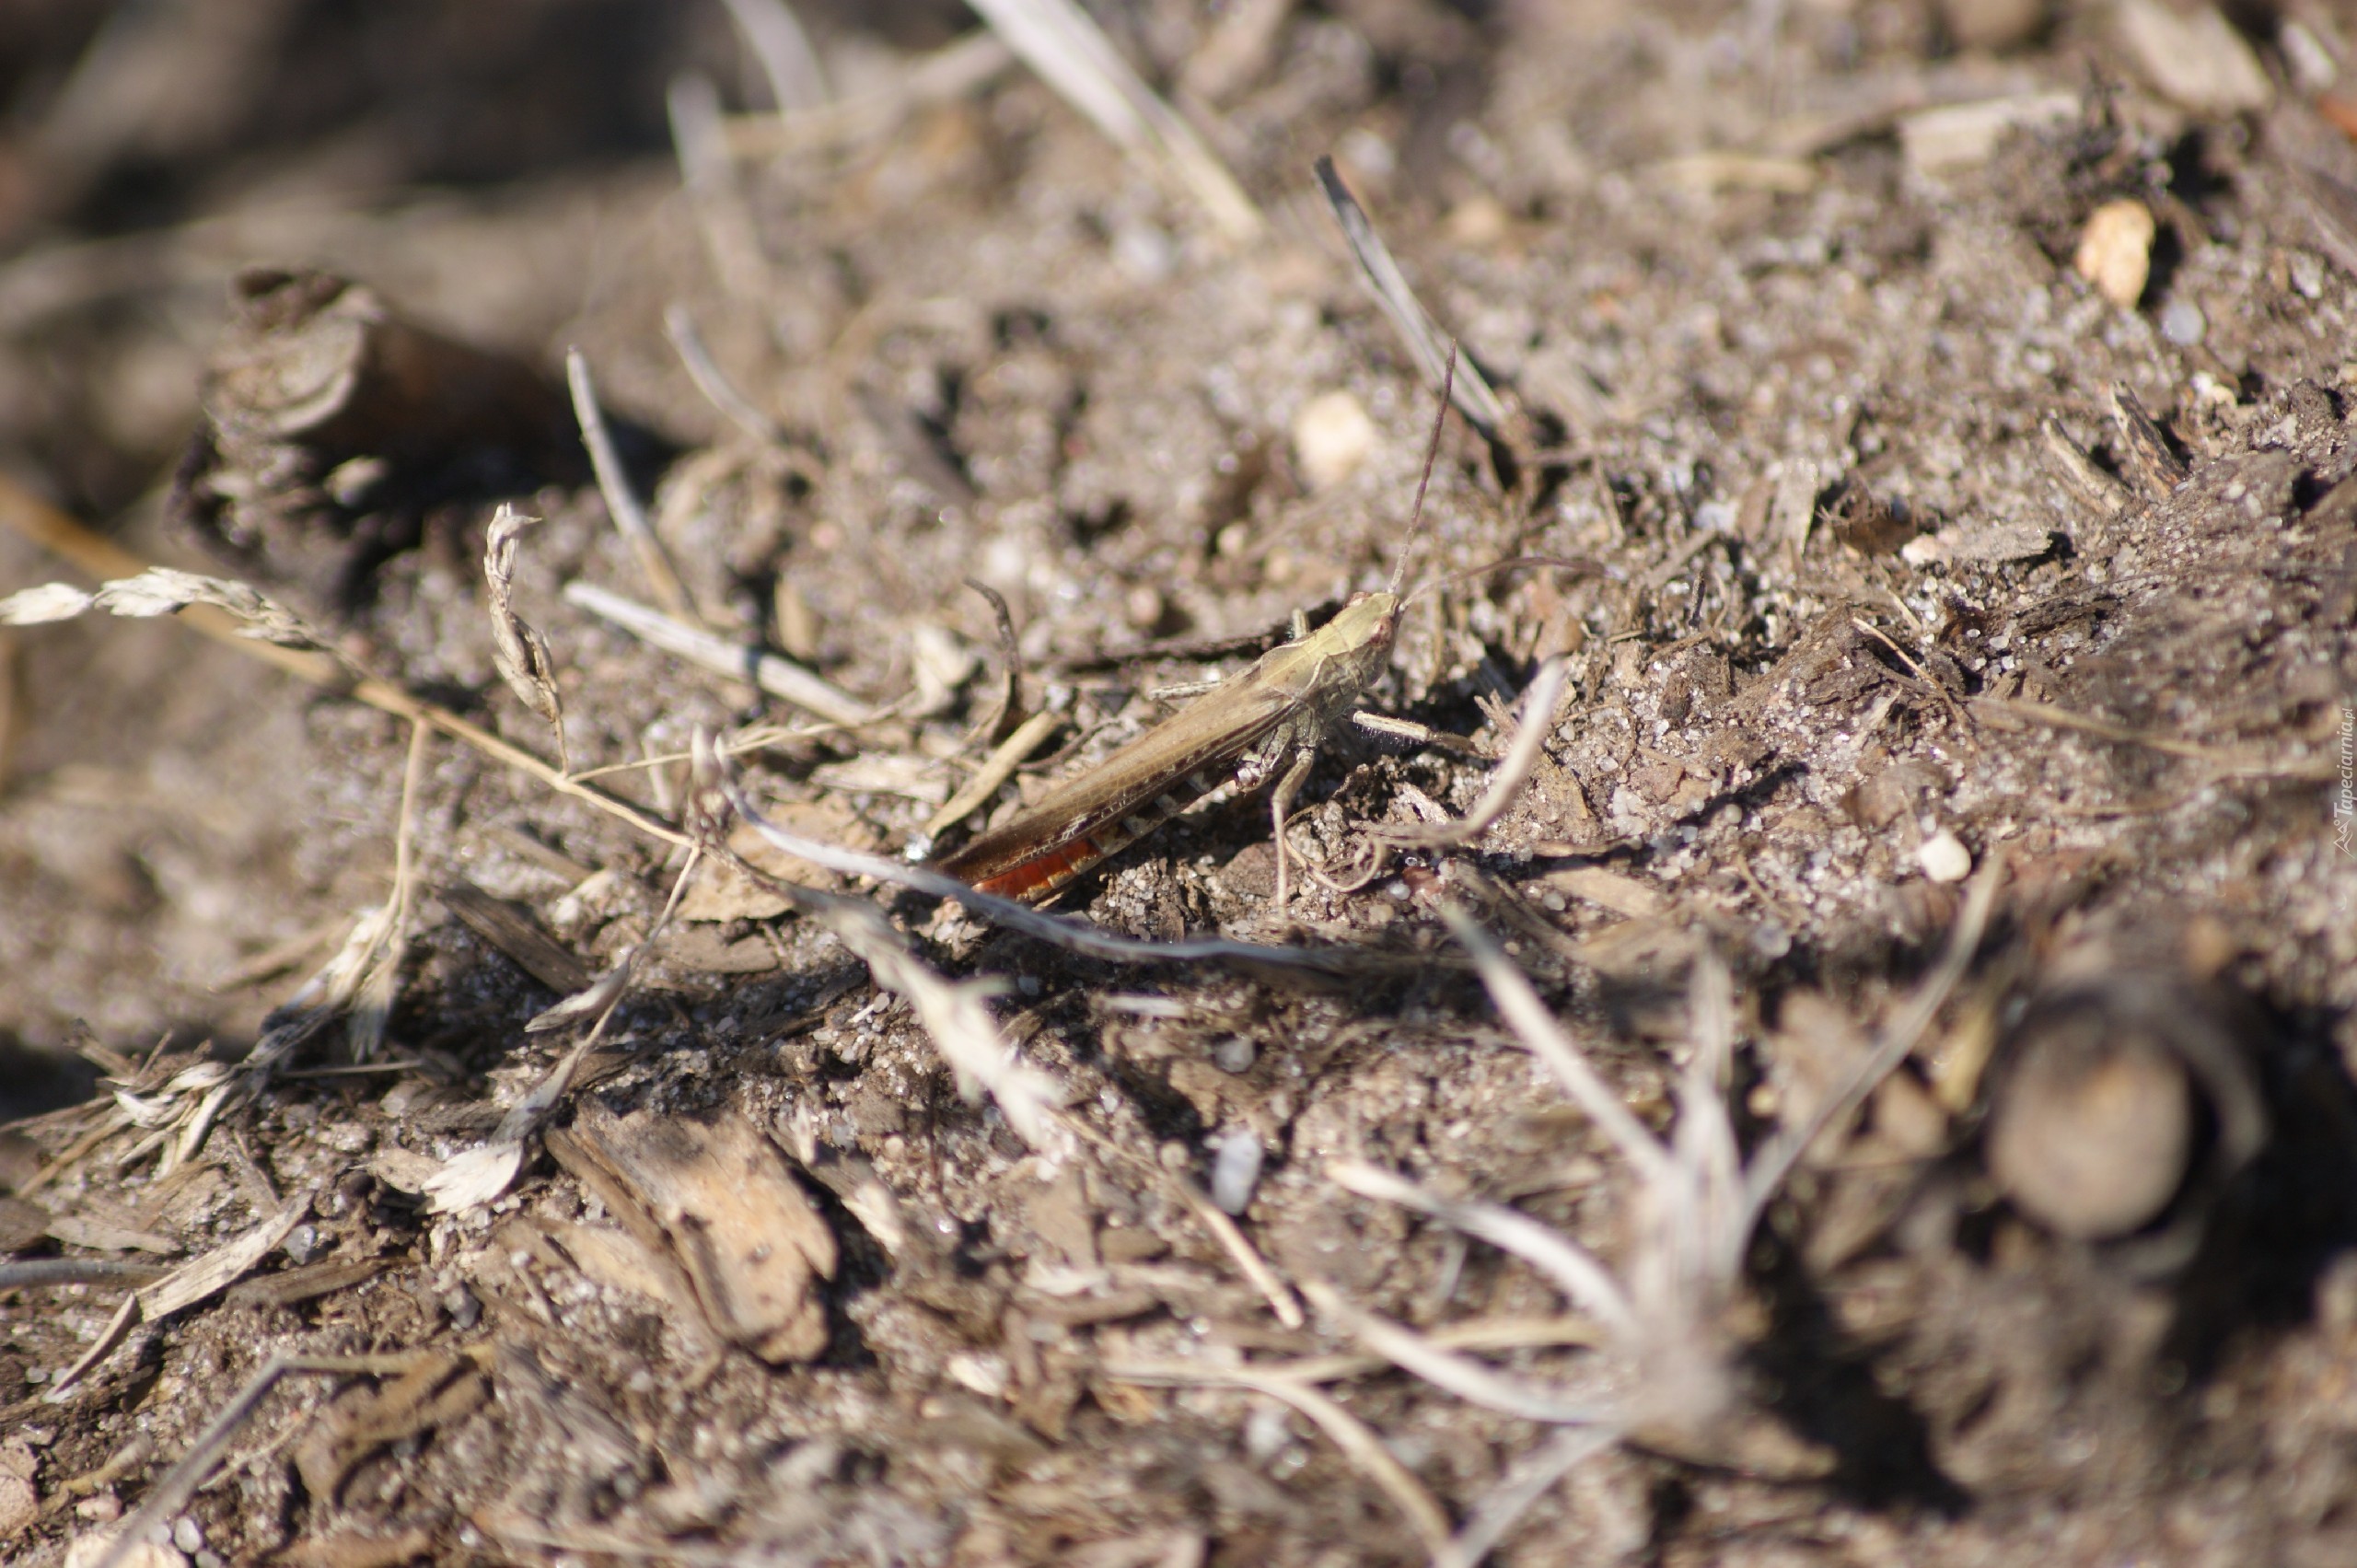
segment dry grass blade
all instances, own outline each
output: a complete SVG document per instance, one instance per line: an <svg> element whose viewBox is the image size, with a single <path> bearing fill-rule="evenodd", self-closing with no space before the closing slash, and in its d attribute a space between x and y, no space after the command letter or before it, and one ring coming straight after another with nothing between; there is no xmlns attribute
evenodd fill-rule
<svg viewBox="0 0 2357 1568"><path fill-rule="evenodd" d="M515 612L512 600L516 552L522 529L540 521L503 502L487 531L484 564L488 607L493 636L495 668L511 691L551 726L558 749L560 768L570 773L571 768L552 654L546 637Z"/></svg>
<svg viewBox="0 0 2357 1568"><path fill-rule="evenodd" d="M1449 382L1447 365L1452 354L1452 342L1427 312L1364 208L1341 180L1329 157L1320 156L1315 167L1320 185L1358 263L1361 278L1389 319L1433 388L1441 389ZM1507 439L1509 412L1477 367L1469 362L1458 366L1450 396L1461 413L1492 442Z"/></svg>
<svg viewBox="0 0 2357 1568"><path fill-rule="evenodd" d="M380 1376L406 1372L416 1359L412 1354L321 1356L274 1353L205 1428L121 1526L109 1547L90 1568L122 1568L135 1551L192 1499L233 1437L275 1385L289 1373Z"/></svg>
<svg viewBox="0 0 2357 1568"><path fill-rule="evenodd" d="M997 35L980 29L932 53L915 59L895 85L853 98L839 99L819 109L794 114L737 116L717 128L726 153L741 157L784 157L858 141L888 133L911 112L928 105L962 98L988 84L1014 63L1014 56Z"/></svg>
<svg viewBox="0 0 2357 1568"><path fill-rule="evenodd" d="M630 484L608 428L586 358L577 348L569 348L565 359L568 383L583 441L589 453L598 484L613 521L627 540L654 595L667 612L684 622L698 620L683 586L655 532L643 505Z"/></svg>
<svg viewBox="0 0 2357 1568"><path fill-rule="evenodd" d="M1180 1364L1139 1363L1109 1365L1104 1375L1120 1381L1155 1385L1239 1388L1260 1393L1286 1403L1309 1419L1400 1508L1428 1551L1436 1555L1446 1549L1450 1534L1446 1516L1424 1487L1370 1429L1329 1396L1306 1383L1246 1368L1223 1368Z"/></svg>
<svg viewBox="0 0 2357 1568"><path fill-rule="evenodd" d="M1073 0L971 0L974 9L1057 92L1125 150L1150 156L1201 203L1218 228L1233 240L1256 238L1263 227L1260 214L1220 159L1177 111L1144 85L1097 25Z"/></svg>
<svg viewBox="0 0 2357 1568"><path fill-rule="evenodd" d="M1344 1160L1329 1166L1328 1176L1339 1186L1358 1195L1418 1210L1526 1260L1553 1279L1573 1304L1610 1332L1625 1334L1635 1329L1635 1315L1626 1291L1603 1264L1579 1244L1515 1210L1495 1204L1446 1198L1371 1164Z"/></svg>
<svg viewBox="0 0 2357 1568"><path fill-rule="evenodd" d="M575 581L563 588L566 600L618 626L652 645L719 674L749 682L769 694L803 708L836 725L851 728L875 722L882 713L783 656L757 647L737 643L682 619L633 601L590 583Z"/></svg>
<svg viewBox="0 0 2357 1568"><path fill-rule="evenodd" d="M784 436L778 426L729 380L714 359L691 314L684 306L675 302L667 307L664 317L666 331L691 379L715 409L758 444L766 447L781 444Z"/></svg>
<svg viewBox="0 0 2357 1568"><path fill-rule="evenodd" d="M1458 1535L1433 1556L1431 1568L1477 1568L1527 1511L1580 1463L1618 1441L1620 1434L1610 1427L1573 1427L1562 1432L1516 1465L1507 1478L1478 1504Z"/></svg>
<svg viewBox="0 0 2357 1568"><path fill-rule="evenodd" d="M1064 722L1059 714L1044 711L1031 714L999 744L976 772L924 825L921 834L928 842L962 820L992 797L1020 766Z"/></svg>
<svg viewBox="0 0 2357 1568"><path fill-rule="evenodd" d="M1573 1396L1525 1376L1504 1376L1482 1363L1435 1343L1429 1338L1353 1307L1329 1286L1311 1281L1303 1287L1318 1308L1341 1321L1368 1349L1387 1361L1469 1402L1509 1415L1550 1424L1596 1424L1615 1422L1618 1411L1610 1406Z"/></svg>
<svg viewBox="0 0 2357 1568"><path fill-rule="evenodd" d="M708 732L699 728L694 738L690 813L700 844L826 926L850 951L866 962L877 983L906 997L970 1097L987 1090L1016 1134L1034 1149L1060 1153L1069 1148L1069 1135L1057 1122L1053 1111L1071 1098L1062 1086L1027 1063L1005 1042L984 1004L984 988L938 976L919 959L902 936L872 904L797 887L768 876L726 850L726 821L729 809L769 837L777 833L750 811L750 803L726 772Z"/></svg>
<svg viewBox="0 0 2357 1568"><path fill-rule="evenodd" d="M1005 1041L984 1003L985 988L940 976L918 959L904 939L872 904L848 900L831 900L813 914L852 952L866 963L878 984L906 997L970 1099L986 1090L1016 1133L1035 1150L1058 1154L1069 1148L1069 1139L1052 1111L1071 1098L1062 1085L1028 1064Z"/></svg>
<svg viewBox="0 0 2357 1568"><path fill-rule="evenodd" d="M724 0L729 14L760 64L780 113L809 112L823 108L830 96L821 64L805 29L785 0Z"/></svg>
<svg viewBox="0 0 2357 1568"><path fill-rule="evenodd" d="M1480 801L1467 817L1456 822L1429 828L1378 828L1373 830L1386 842L1399 847L1438 848L1469 842L1482 835L1502 818L1527 784L1541 752L1569 679L1565 659L1559 656L1545 661L1525 694L1523 716L1514 739Z"/></svg>
<svg viewBox="0 0 2357 1568"><path fill-rule="evenodd" d="M1470 953L1500 1012L1582 1109L1644 1179L1650 1179L1666 1167L1667 1156L1651 1132L1643 1126L1556 1024L1527 981L1465 912L1453 909L1443 912L1453 934Z"/></svg>
<svg viewBox="0 0 2357 1568"><path fill-rule="evenodd" d="M1968 970L1985 931L2006 870L2002 854L1992 854L1970 886L1941 958L1898 1016L1887 1025L1875 1045L1836 1091L1827 1096L1804 1122L1782 1131L1753 1156L1746 1184L1747 1227L1765 1207L1800 1156L1825 1129L1853 1110L1909 1054Z"/></svg>

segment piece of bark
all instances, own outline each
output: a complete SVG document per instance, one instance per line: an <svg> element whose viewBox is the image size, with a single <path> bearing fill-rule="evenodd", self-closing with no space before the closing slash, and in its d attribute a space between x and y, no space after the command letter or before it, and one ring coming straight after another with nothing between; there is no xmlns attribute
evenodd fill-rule
<svg viewBox="0 0 2357 1568"><path fill-rule="evenodd" d="M561 995L570 995L585 988L593 977L580 958L546 933L528 912L461 878L441 889L441 900L449 912L482 939L510 958L534 979Z"/></svg>
<svg viewBox="0 0 2357 1568"><path fill-rule="evenodd" d="M834 1235L788 1169L783 1152L752 1123L733 1110L702 1123L644 1110L619 1118L593 1104L575 1119L573 1142L660 1225L671 1250L687 1272L708 1319L723 1338L773 1364L810 1359L825 1349L829 1335L822 1283L834 1276L839 1254Z"/></svg>
<svg viewBox="0 0 2357 1568"><path fill-rule="evenodd" d="M562 395L528 365L411 324L369 286L319 271L251 268L234 280L231 317L200 388L201 424L175 478L169 512L206 548L249 575L301 585L315 609L351 609L377 563L419 541L428 515L445 505L526 492L545 481L576 481L586 470Z"/></svg>

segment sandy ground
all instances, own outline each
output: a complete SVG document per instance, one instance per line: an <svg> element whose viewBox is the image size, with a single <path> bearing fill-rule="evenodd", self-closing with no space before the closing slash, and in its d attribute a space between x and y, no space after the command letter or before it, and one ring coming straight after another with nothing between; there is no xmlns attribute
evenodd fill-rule
<svg viewBox="0 0 2357 1568"><path fill-rule="evenodd" d="M0 443L14 476L143 556L253 584L305 618L344 672L309 687L176 624L102 616L0 633L0 1527L11 1562L93 1563L122 1520L160 1524L150 1562L1420 1562L1488 1532L1499 1563L2328 1563L2357 1557L2356 860L2349 847L2357 536L2354 105L2332 16L1997 4L1677 7L1237 3L1107 10L1109 36L1236 181L1221 199L1165 149L1123 150L961 13L806 14L826 85L765 76L720 9L518 6L514 37L428 7L378 94L286 93L213 137L122 129L68 21L19 41L15 254L0 267ZM671 918L699 726L739 743L733 772L771 820L885 856L1009 820L1185 703L1155 690L1222 676L1387 578L1404 550L1413 600L1360 696L1437 739L1335 726L1300 793L1283 910L1264 792L1230 784L1074 881L1052 912L1144 945L1226 939L1225 952L1089 952L714 830L788 886L695 869ZM665 598L586 472L562 389L564 349L584 351L689 621L824 679L847 721L662 653L581 608L569 585ZM1467 371L1416 530L1411 507L1440 390L1361 276L1310 164L1329 154ZM553 790L551 728L503 679L482 552L499 502L525 509L509 598L546 640L567 758L605 796ZM291 3L210 68L282 89L367 41ZM435 62L511 71L518 49L546 69L480 123L435 118ZM958 825L928 826L1022 715L1040 714L1018 769ZM524 1024L629 960L602 1030ZM690 319L741 410L701 389L665 332L667 308ZM0 531L0 591L81 576ZM1527 767L1486 830L1434 835L1477 810L1519 738ZM538 758L536 772L452 736L467 725ZM349 940L389 906L398 942Z"/></svg>

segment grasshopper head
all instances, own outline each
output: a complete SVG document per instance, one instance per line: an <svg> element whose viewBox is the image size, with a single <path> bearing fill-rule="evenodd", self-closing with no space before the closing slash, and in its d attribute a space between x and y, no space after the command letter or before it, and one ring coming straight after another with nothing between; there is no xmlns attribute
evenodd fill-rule
<svg viewBox="0 0 2357 1568"><path fill-rule="evenodd" d="M1400 607L1399 596L1389 589L1354 593L1326 628L1348 651L1387 647L1395 633Z"/></svg>

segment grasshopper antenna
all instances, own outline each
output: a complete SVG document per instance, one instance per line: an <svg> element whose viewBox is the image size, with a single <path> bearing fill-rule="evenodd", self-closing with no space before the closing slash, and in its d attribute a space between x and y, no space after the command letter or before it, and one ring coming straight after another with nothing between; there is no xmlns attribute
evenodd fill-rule
<svg viewBox="0 0 2357 1568"><path fill-rule="evenodd" d="M1443 387L1413 504L1411 526L1389 581L1388 591L1396 600L1399 593L1411 555L1421 532L1424 502L1450 404L1457 356L1457 345L1452 338L1445 367Z"/></svg>

